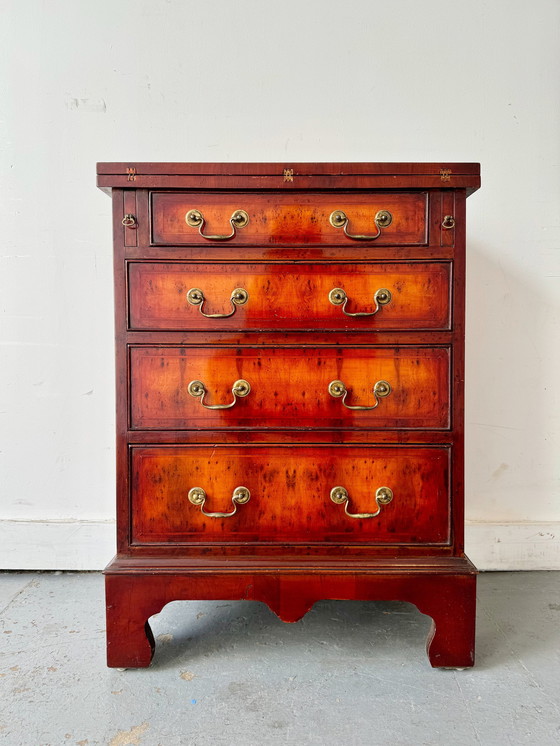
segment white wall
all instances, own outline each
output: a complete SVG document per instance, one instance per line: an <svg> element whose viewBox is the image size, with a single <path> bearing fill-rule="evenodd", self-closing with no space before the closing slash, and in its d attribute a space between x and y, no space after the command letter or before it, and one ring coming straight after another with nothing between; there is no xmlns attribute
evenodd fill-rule
<svg viewBox="0 0 560 746"><path fill-rule="evenodd" d="M560 157L558 76L560 3L556 0L393 0L298 0L94 0L3 0L1 25L2 75L0 90L0 319L0 563L7 567L98 568L112 557L114 498L112 314L110 199L95 188L95 161L118 161L481 161L483 188L468 201L468 266L467 537L470 556L485 568L560 567L559 420Z"/></svg>

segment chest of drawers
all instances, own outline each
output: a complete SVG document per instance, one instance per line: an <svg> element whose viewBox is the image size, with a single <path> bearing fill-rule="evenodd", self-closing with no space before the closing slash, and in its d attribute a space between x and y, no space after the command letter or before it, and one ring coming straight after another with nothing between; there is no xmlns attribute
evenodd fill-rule
<svg viewBox="0 0 560 746"><path fill-rule="evenodd" d="M265 602L284 621L298 621L318 599L407 600L433 619L427 652L433 667L473 666L476 570L463 553L463 439L465 200L479 185L479 164L210 164L100 163L97 184L113 197L117 378L117 554L106 570L108 665L118 667L148 666L155 647L147 619L170 601L194 599L251 599Z"/></svg>

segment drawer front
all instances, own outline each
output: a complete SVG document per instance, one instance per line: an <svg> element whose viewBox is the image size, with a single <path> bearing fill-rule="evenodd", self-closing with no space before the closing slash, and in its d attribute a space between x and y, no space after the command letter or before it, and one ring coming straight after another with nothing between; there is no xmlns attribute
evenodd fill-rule
<svg viewBox="0 0 560 746"><path fill-rule="evenodd" d="M449 471L450 451L449 447L355 447L327 445L310 447L200 446L132 447L132 541L136 544L187 542L250 542L275 541L308 542L337 541L398 544L443 543L449 542ZM235 503L232 496L241 494L241 500Z"/></svg>
<svg viewBox="0 0 560 746"><path fill-rule="evenodd" d="M130 262L128 266L129 296L129 328L141 330L274 330L278 329L383 330L445 330L450 328L450 262L418 262L327 265L315 264L298 265L288 264L261 265L215 264L193 264L170 262ZM189 293L193 288L201 291L202 296ZM239 289L247 295L236 297L235 292ZM332 293L338 289L345 294Z"/></svg>
<svg viewBox="0 0 560 746"><path fill-rule="evenodd" d="M198 192L164 193L153 192L151 196L152 240L153 245L218 245L226 241L243 246L279 244L307 245L311 244L352 245L374 242L378 245L422 245L427 243L427 210L428 198L426 192L398 193L276 193L229 192L208 194ZM236 220L241 209L246 215L249 221L243 226ZM331 222L331 214L338 212L338 227Z"/></svg>
<svg viewBox="0 0 560 746"><path fill-rule="evenodd" d="M367 428L398 428L445 429L449 427L449 378L450 352L448 347L426 347L278 348L226 347L215 348L168 346L139 346L130 348L131 425L132 429L216 429L237 427L257 430L271 428ZM251 388L248 394L245 386L233 388L237 381L246 381ZM188 392L192 381L200 382L194 389L195 396ZM232 405L228 408L210 409L205 406ZM330 394L330 383L339 381ZM352 409L348 407L368 407L368 409Z"/></svg>

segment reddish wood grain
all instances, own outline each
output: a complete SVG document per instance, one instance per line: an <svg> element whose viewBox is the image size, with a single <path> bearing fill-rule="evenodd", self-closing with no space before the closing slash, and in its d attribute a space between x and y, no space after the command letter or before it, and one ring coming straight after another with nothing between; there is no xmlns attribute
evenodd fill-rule
<svg viewBox="0 0 560 746"><path fill-rule="evenodd" d="M133 428L178 429L250 427L254 429L291 427L338 428L447 428L449 424L449 348L384 348L226 348L162 347L133 347L130 351L131 424ZM201 381L207 389L204 404L221 405L233 402L232 386L237 379L247 380L252 391L229 409L213 410L205 408L199 399L188 394L188 384L195 379ZM373 410L349 410L339 398L329 395L328 386L334 380L341 380L348 390L346 403L352 406L374 406L373 386L379 380L387 381L393 389Z"/></svg>
<svg viewBox="0 0 560 746"><path fill-rule="evenodd" d="M463 444L465 196L480 186L478 164L100 164L99 185L113 194L113 214L117 363L118 556L107 570L108 661L116 666L148 666L154 645L147 619L166 603L180 598L254 599L266 602L284 621L296 621L320 598L408 600L435 619L428 652L433 666L472 666L474 646L475 570L463 556ZM373 512L373 496L382 476L399 485L393 500L375 519L350 519L329 499L330 479L347 479L351 512ZM206 231L225 233L233 209L248 209L252 222L231 241L208 242L187 226L180 210L208 205ZM251 478L251 500L231 518L207 518L185 498L193 476L205 480L208 511L229 511L236 481ZM368 310L378 279L393 292L394 302L372 318L349 318L325 301L331 282L347 290L350 311ZM232 284L249 287L250 301L229 320L205 320L194 306L183 306L186 289L203 286L210 312L228 311ZM377 241L351 241L327 222L332 209L344 209L350 217L350 231L371 233L374 210L391 209L395 219ZM232 381L251 376L252 392L232 409L212 412L184 393L190 379L199 378L208 386L208 403L230 402ZM334 377L346 381L351 404L373 403L372 384L383 377L393 385L393 393L372 412L352 412L327 394L326 387ZM137 225L133 232L122 229L123 214L136 211ZM445 232L440 225L445 214L454 214L455 228ZM294 182L284 180L283 168L293 168ZM237 203L240 196L250 198L249 206Z"/></svg>
<svg viewBox="0 0 560 746"><path fill-rule="evenodd" d="M203 238L197 228L190 227L185 220L186 214L194 208L203 214L205 221L203 232L209 235L227 235L231 233L230 218L237 209L245 210L249 215L249 225L237 231L231 241L235 246L278 244L331 244L344 245L356 243L345 235L342 229L333 227L328 220L334 210L344 210L349 220L348 233L376 236L377 230L374 220L378 210L388 210L393 216L392 224L381 230L381 234L375 241L376 245L398 245L425 244L427 240L427 193L417 192L403 193L303 194L294 195L281 193L193 193L163 193L153 192L152 197L152 243L157 244L204 244L212 246L223 242Z"/></svg>
<svg viewBox="0 0 560 746"><path fill-rule="evenodd" d="M245 563L244 568L229 570L224 566L206 570L193 568L125 571L115 562L106 570L107 630L108 665L112 667L149 667L156 646L148 620L168 603L178 599L257 600L265 603L285 622L296 622L319 600L330 598L345 600L400 600L415 604L421 612L432 617L433 622L427 641L427 651L432 667L471 667L474 663L476 584L476 571L466 559L458 558L445 569L419 562L407 567L403 561L397 568L380 562L377 567L341 568L337 562L315 568L310 561L306 570L284 568L281 561L274 567L266 569Z"/></svg>
<svg viewBox="0 0 560 746"><path fill-rule="evenodd" d="M379 543L444 543L449 541L449 449L440 447L349 447L329 445L310 447L194 447L135 447L132 453L132 533L134 543L205 541L287 541L291 542L348 541ZM204 507L207 512L231 512L233 490L241 485L251 491L251 501L238 507L235 515L225 518L209 518L186 498L191 488L200 487L208 494ZM374 496L379 487L388 487L393 490L394 498L375 518L355 519L346 515L343 505L333 503L329 493L336 486L344 486L349 492L348 510L352 513L374 513L379 509Z"/></svg>
<svg viewBox="0 0 560 746"><path fill-rule="evenodd" d="M292 264L193 264L169 262L129 262L128 267L129 291L129 323L131 329L207 331L214 330L334 329L367 331L376 330L444 330L450 328L450 262L432 262L325 265L311 264L296 267ZM231 294L237 288L242 288L250 294L247 303L236 307L234 315L227 318L204 318L200 308L187 302L187 292L194 287L201 289L206 299L202 311L207 314L228 314L232 311ZM343 288L349 300L345 310L349 313L363 312L370 313L375 310L374 294L385 287L393 297L372 316L350 317L329 301L329 292L335 288Z"/></svg>

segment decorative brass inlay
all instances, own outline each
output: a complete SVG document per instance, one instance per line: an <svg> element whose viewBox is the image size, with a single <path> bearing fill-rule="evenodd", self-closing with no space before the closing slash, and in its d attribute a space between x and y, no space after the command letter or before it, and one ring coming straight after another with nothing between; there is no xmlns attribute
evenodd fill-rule
<svg viewBox="0 0 560 746"><path fill-rule="evenodd" d="M137 221L136 217L132 214L125 214L122 220L122 225L129 228L136 227L137 225Z"/></svg>
<svg viewBox="0 0 560 746"><path fill-rule="evenodd" d="M191 381L188 386L187 390L190 395L196 398L200 398L200 402L202 406L208 409L227 409L233 407L236 403L238 398L244 398L250 393L251 387L247 380L241 379L235 381L231 389L234 399L230 404L220 405L208 405L204 403L204 397L207 392L203 383L197 380Z"/></svg>
<svg viewBox="0 0 560 746"><path fill-rule="evenodd" d="M342 398L343 405L349 409L354 410L373 410L379 405L380 399L388 396L391 392L391 386L387 381L381 380L377 381L373 388L373 392L375 399L375 404L371 406L352 405L346 404L346 398L348 394L348 390L343 382L339 380L335 380L330 383L328 388L329 394L335 398Z"/></svg>
<svg viewBox="0 0 560 746"><path fill-rule="evenodd" d="M232 291L230 298L232 306L231 312L227 313L206 314L203 310L203 305L206 299L201 289L195 288L191 288L187 293L187 300L191 305L198 306L201 314L206 318L227 318L231 316L235 313L237 307L246 304L250 296L244 288L237 288Z"/></svg>
<svg viewBox="0 0 560 746"><path fill-rule="evenodd" d="M127 181L131 182L136 180L136 168L132 167L134 168L127 168Z"/></svg>
<svg viewBox="0 0 560 746"><path fill-rule="evenodd" d="M202 233L205 221L203 214L198 209L192 209L187 212L185 216L186 223L191 227L198 227L200 236L208 240L227 240L233 238L236 234L236 229L244 228L249 223L249 216L247 212L241 209L235 210L230 219L232 231L230 234L220 235L211 235Z"/></svg>
<svg viewBox="0 0 560 746"><path fill-rule="evenodd" d="M345 504L345 512L350 518L361 519L373 518L379 515L381 511L381 506L389 504L393 499L393 491L388 487L382 487L378 488L375 494L375 499L377 506L377 511L373 513L350 513L348 510L349 495L347 490L341 486L336 486L331 490L330 495L331 500L336 504Z"/></svg>
<svg viewBox="0 0 560 746"><path fill-rule="evenodd" d="M450 182L451 180L452 169L440 169L440 177L442 182Z"/></svg>
<svg viewBox="0 0 560 746"><path fill-rule="evenodd" d="M392 222L393 218L391 213L386 210L381 210L376 213L374 220L377 230L376 235L370 235L352 234L347 231L349 219L344 211L340 210L335 210L330 215L329 220L332 226L336 228L343 228L345 235L349 238L355 240L376 240L381 234L381 229L389 226Z"/></svg>
<svg viewBox="0 0 560 746"><path fill-rule="evenodd" d="M250 493L249 489L243 486L239 486L234 489L232 496L232 502L234 506L234 510L228 513L214 512L206 512L203 507L207 497L205 490L199 487L194 487L189 490L188 495L188 499L193 505L200 506L202 513L206 516L212 518L224 518L233 516L237 511L237 505L242 505L248 503L250 499Z"/></svg>
<svg viewBox="0 0 560 746"><path fill-rule="evenodd" d="M286 168L283 171L283 178L284 182L293 182L294 180L294 169L290 169Z"/></svg>
<svg viewBox="0 0 560 746"><path fill-rule="evenodd" d="M378 289L374 295L375 309L371 312L361 312L351 313L345 310L349 299L345 291L341 288L335 288L329 292L329 301L334 305L342 305L342 310L345 315L352 317L373 316L380 310L381 306L386 305L392 300L392 294L388 289L384 288Z"/></svg>
<svg viewBox="0 0 560 746"><path fill-rule="evenodd" d="M455 220L454 216L450 215L446 215L443 219L442 224L442 228L446 229L450 229L454 227L455 227Z"/></svg>

